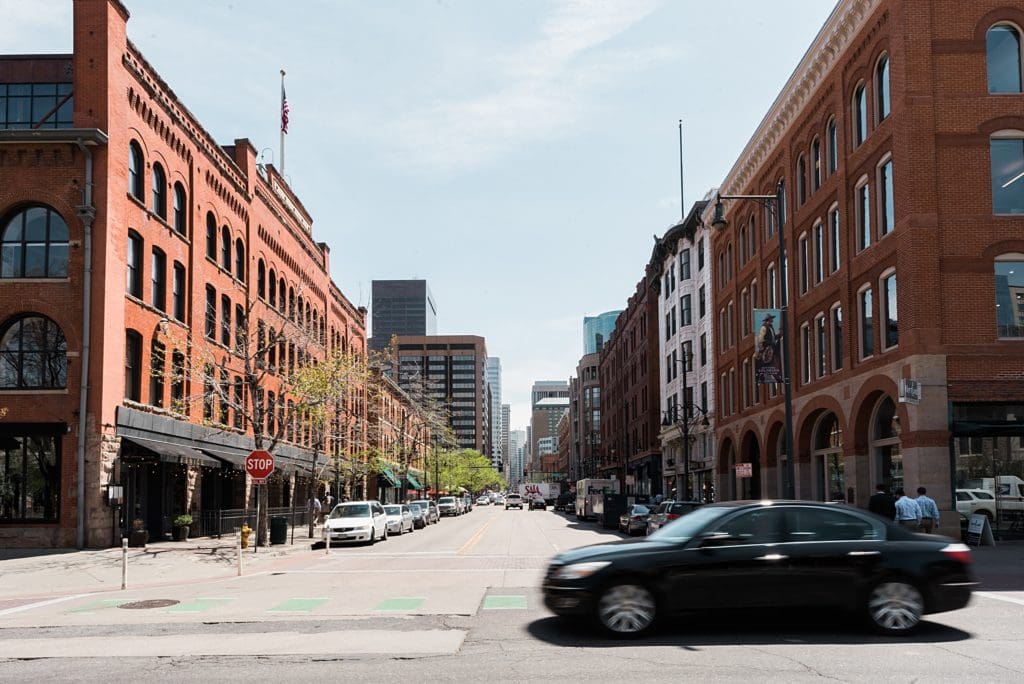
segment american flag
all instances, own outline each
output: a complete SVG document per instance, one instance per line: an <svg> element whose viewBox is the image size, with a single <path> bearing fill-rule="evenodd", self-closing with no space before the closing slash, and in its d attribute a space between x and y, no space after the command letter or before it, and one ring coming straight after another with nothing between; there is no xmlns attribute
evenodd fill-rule
<svg viewBox="0 0 1024 684"><path fill-rule="evenodd" d="M282 83L281 104L281 130L284 134L288 132L289 114L290 109L287 100L284 86Z"/></svg>

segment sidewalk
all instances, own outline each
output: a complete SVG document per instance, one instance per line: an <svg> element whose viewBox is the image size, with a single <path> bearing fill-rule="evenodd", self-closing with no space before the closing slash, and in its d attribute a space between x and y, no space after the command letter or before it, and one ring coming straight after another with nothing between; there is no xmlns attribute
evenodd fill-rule
<svg viewBox="0 0 1024 684"><path fill-rule="evenodd" d="M73 594L120 590L122 575L122 548L80 550L50 549L0 549L0 604L10 604L12 599L42 599ZM226 535L221 539L206 537L181 542L165 541L150 543L146 548L128 548L128 586L133 588L166 584L177 584L237 575L237 538L233 535ZM302 526L294 529L294 546L290 543L256 548L251 545L242 551L243 575L264 570L283 558L311 552L311 545L320 540L320 526L316 527L313 539L308 538L308 527ZM289 527L288 542L293 531Z"/></svg>

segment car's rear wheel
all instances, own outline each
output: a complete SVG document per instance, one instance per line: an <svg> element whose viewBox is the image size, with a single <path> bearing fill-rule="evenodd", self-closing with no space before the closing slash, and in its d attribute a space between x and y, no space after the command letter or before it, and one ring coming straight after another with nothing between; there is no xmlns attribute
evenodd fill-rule
<svg viewBox="0 0 1024 684"><path fill-rule="evenodd" d="M609 586L602 593L598 601L597 616L602 627L610 634L621 637L636 636L648 631L654 623L657 615L657 604L656 597L646 586L637 583L625 582Z"/></svg>
<svg viewBox="0 0 1024 684"><path fill-rule="evenodd" d="M919 625L924 609L924 599L919 589L904 578L889 578L881 581L872 587L868 595L866 606L869 623L877 632L890 635L904 635L912 633Z"/></svg>

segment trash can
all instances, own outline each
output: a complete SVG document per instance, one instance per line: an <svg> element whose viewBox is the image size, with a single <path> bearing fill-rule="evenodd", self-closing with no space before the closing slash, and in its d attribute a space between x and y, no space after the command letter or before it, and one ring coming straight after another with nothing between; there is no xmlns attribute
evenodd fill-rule
<svg viewBox="0 0 1024 684"><path fill-rule="evenodd" d="M284 516L275 516L270 518L270 544L283 544L287 542L288 530L288 519Z"/></svg>

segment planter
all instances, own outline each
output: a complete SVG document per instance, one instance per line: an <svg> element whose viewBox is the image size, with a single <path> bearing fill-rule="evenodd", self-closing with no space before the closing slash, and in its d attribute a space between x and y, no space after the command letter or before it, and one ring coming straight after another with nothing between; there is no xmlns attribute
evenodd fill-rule
<svg viewBox="0 0 1024 684"><path fill-rule="evenodd" d="M141 547L145 547L149 538L148 530L134 530L129 533L129 546L134 548Z"/></svg>
<svg viewBox="0 0 1024 684"><path fill-rule="evenodd" d="M173 535L173 539L176 541L187 541L189 536L189 532L190 530L189 526L178 526L174 528Z"/></svg>

